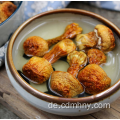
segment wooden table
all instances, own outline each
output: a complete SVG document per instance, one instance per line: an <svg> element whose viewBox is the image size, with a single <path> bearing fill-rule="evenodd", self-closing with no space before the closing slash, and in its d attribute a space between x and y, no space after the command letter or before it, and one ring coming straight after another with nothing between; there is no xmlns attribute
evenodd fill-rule
<svg viewBox="0 0 120 120"><path fill-rule="evenodd" d="M111 104L111 108L109 109L104 109L98 112L88 115L83 116L71 117L55 115L45 112L41 110L39 110L31 105L21 97L13 87L11 84L6 72L4 65L0 70L0 103L16 114L18 116L21 118L25 118L27 119L32 118L30 119L39 118L46 118L46 119L50 118L55 119L60 118L58 119L65 118L72 118L76 119L85 118L85 119L90 118L88 119L96 118L103 119L101 118L108 119L115 119L119 118L120 120L120 97L114 102ZM99 8L94 7L83 3L84 2L71 2L68 6L68 8L75 8L82 9L97 13L97 14L101 15L106 18L113 22L115 24L120 28L120 17L119 12L107 10Z"/></svg>
<svg viewBox="0 0 120 120"><path fill-rule="evenodd" d="M75 118L79 119L81 118L85 119L90 118L88 119L96 118L113 119L115 119L120 118L120 96L116 101L111 104L111 108L107 109L104 109L98 112L88 115L83 116L71 117L55 115L45 112L36 108L31 105L21 97L13 87L12 84L11 84L6 72L5 67L2 67L0 70L0 103L13 112L18 116L21 118L31 119L40 118L44 119L44 118L48 119L49 118L55 119L60 118L58 119L65 118Z"/></svg>

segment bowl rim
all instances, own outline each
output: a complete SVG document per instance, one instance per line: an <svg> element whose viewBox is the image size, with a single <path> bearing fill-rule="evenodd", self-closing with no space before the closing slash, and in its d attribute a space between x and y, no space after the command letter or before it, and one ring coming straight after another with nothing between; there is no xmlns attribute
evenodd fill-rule
<svg viewBox="0 0 120 120"><path fill-rule="evenodd" d="M0 26L4 25L8 20L12 18L13 15L14 17L14 14L18 11L21 6L23 2L24 1L20 1L20 2L17 8L11 15L12 16L9 16L6 20L1 23L0 22Z"/></svg>
<svg viewBox="0 0 120 120"><path fill-rule="evenodd" d="M120 79L113 85L109 88L102 92L95 95L87 96L88 97L74 98L68 98L58 97L51 95L49 95L38 90L34 88L25 81L18 73L14 65L12 57L12 50L15 40L18 35L22 30L22 29L34 20L43 16L50 15L50 14L65 13L71 13L83 15L95 18L95 19L99 20L103 23L108 26L113 30L114 30L119 37L120 37L120 31L118 27L111 22L105 18L95 13L84 10L78 9L64 8L66 9L63 9L53 10L41 13L34 16L30 18L21 25L19 27L14 33L12 36L8 45L6 56L9 69L13 77L18 84L24 88L27 92L36 97L45 101L49 102L58 103L56 104L69 103L67 102L74 103L78 103L76 102L83 103L94 103L102 100L109 97L115 93L120 90Z"/></svg>

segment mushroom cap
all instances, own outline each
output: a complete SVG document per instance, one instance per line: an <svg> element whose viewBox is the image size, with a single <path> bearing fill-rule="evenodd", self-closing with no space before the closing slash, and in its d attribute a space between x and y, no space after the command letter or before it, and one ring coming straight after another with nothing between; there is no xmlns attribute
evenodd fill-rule
<svg viewBox="0 0 120 120"><path fill-rule="evenodd" d="M30 36L32 37L28 37L23 44L24 53L29 56L38 56L42 57L48 50L49 49L47 41L42 38L38 36Z"/></svg>
<svg viewBox="0 0 120 120"><path fill-rule="evenodd" d="M23 66L22 70L24 75L32 80L37 82L37 83L41 84L49 79L50 75L53 71L52 65L44 58L42 58L34 56L35 57L33 57Z"/></svg>
<svg viewBox="0 0 120 120"><path fill-rule="evenodd" d="M110 51L113 50L114 46L115 48L115 39L113 33L111 29L104 25L99 24L97 25L96 25L94 30L96 33L96 35L98 38L97 46L96 47L103 51L104 53L105 51L105 53Z"/></svg>
<svg viewBox="0 0 120 120"><path fill-rule="evenodd" d="M90 64L88 65L83 69L79 72L78 76L78 80L85 86L85 92L89 94L96 94L101 92L105 90L110 87L111 81L111 80L107 75L105 72L99 65L95 64Z"/></svg>
<svg viewBox="0 0 120 120"><path fill-rule="evenodd" d="M76 49L76 46L72 40L69 39L65 39L55 45L55 47L57 47L61 49L61 51L63 51L67 53L68 54Z"/></svg>
<svg viewBox="0 0 120 120"><path fill-rule="evenodd" d="M75 40L78 48L80 49L78 50L83 50L87 48L91 48L95 46L96 44L97 39L94 32L90 32L86 34L81 34L77 35Z"/></svg>
<svg viewBox="0 0 120 120"><path fill-rule="evenodd" d="M68 25L67 25L65 29L65 32L62 37L63 39L68 38L73 38L77 35L82 33L83 29L76 23L72 23Z"/></svg>
<svg viewBox="0 0 120 120"><path fill-rule="evenodd" d="M106 62L107 57L105 55L101 50L95 49L89 49L87 53L88 59L88 63L91 64L98 64L99 65L103 63L107 63Z"/></svg>
<svg viewBox="0 0 120 120"><path fill-rule="evenodd" d="M73 76L67 72L59 71L54 71L51 76L51 82L50 82L52 90L53 90L60 94L64 97L69 98L73 97L83 92L83 87L77 79Z"/></svg>
<svg viewBox="0 0 120 120"><path fill-rule="evenodd" d="M87 61L87 55L83 52L81 51L77 52L79 51L74 51L70 53L69 53L67 57L67 61L70 65L74 64L78 64L80 66L81 65L85 65Z"/></svg>

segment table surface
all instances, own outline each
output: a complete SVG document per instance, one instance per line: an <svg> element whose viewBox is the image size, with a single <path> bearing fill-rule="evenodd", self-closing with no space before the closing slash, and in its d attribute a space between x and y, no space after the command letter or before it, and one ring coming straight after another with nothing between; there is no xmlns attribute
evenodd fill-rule
<svg viewBox="0 0 120 120"><path fill-rule="evenodd" d="M71 117L55 115L39 110L36 108L32 106L20 96L17 92L13 87L10 82L8 77L4 65L1 69L0 67L0 119L5 119L3 118L9 119L24 118L28 119L29 118L35 119L33 118L46 118L46 119L50 118L55 119L60 118L58 119L65 118L71 118L78 119L82 118L89 119L87 118L92 119L98 118L100 119L104 118L105 119L115 119L120 118L120 97L114 102L111 104L111 108L109 109L104 109L98 112L88 115L83 116ZM112 11L95 7L89 5L84 3L85 2L72 2L66 7L70 8L74 8L81 9L93 12L98 14L110 20L111 21L120 28L120 13L116 11Z"/></svg>

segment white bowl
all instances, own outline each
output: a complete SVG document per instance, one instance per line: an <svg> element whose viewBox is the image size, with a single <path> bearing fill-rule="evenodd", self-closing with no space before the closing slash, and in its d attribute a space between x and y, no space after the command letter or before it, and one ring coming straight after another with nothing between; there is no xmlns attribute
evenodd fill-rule
<svg viewBox="0 0 120 120"><path fill-rule="evenodd" d="M19 26L20 25L23 23L23 19L24 9L24 2L20 1L22 2L18 1L14 1L17 7L17 8L12 15L0 24L0 47L8 40L9 40L12 34Z"/></svg>
<svg viewBox="0 0 120 120"><path fill-rule="evenodd" d="M11 39L9 43L6 55L6 59L5 61L7 73L9 77L12 84L22 97L34 106L40 109L50 113L61 115L73 116L90 114L91 113L96 112L103 108L103 107L98 108L101 104L105 106L105 102L110 108L109 104L117 99L120 95L120 79L119 81L120 75L119 71L120 67L120 63L119 59L120 53L120 49L119 44L120 46L120 40L119 36L120 30L112 23L106 19L94 13L82 10L72 9L63 9L59 10L55 10L39 14L31 18L25 22L16 30ZM99 24L104 24L113 30L116 41L116 45L115 49L107 54L108 59L106 64L103 68L111 79L112 79L111 87L104 91L98 94L79 98L63 98L54 96L44 93L44 91L42 88L40 91L35 88L33 87L35 86L30 85L18 74L17 69L21 70L23 65L27 62L22 56L24 52L22 47L23 43L27 37L35 35L40 36L45 39L53 38L62 34L66 25L73 22L79 23L79 24L83 29L83 33L87 33L93 30L96 25ZM76 104L79 104L78 108L75 107ZM74 107L70 104L70 103L74 103ZM83 105L85 105L90 105L87 107ZM54 105L54 107L52 103L56 103ZM66 109L65 107L66 104Z"/></svg>

